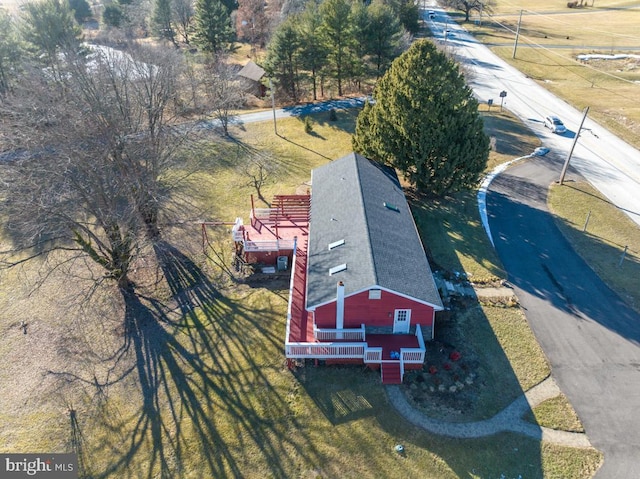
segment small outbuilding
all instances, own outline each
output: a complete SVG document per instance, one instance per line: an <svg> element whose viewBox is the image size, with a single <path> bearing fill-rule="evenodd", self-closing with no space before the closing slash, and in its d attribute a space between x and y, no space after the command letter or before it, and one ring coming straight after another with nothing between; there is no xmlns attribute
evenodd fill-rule
<svg viewBox="0 0 640 479"><path fill-rule="evenodd" d="M237 74L241 81L246 92L262 98L266 93L266 89L262 82L262 80L265 75L265 70L254 62L250 60Z"/></svg>

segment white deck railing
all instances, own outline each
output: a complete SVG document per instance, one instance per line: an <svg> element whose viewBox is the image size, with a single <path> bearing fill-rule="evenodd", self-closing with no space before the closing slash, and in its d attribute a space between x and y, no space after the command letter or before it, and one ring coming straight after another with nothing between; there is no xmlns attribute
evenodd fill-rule
<svg viewBox="0 0 640 479"><path fill-rule="evenodd" d="M417 363L423 363L425 356L425 351L417 348L401 348L400 353L400 358L402 362Z"/></svg>
<svg viewBox="0 0 640 479"><path fill-rule="evenodd" d="M274 251L293 250L294 240L265 240L261 241L245 240L244 243L244 251L248 252L269 251Z"/></svg>
<svg viewBox="0 0 640 479"><path fill-rule="evenodd" d="M404 362L413 363L424 363L426 349L423 338L421 328L419 324L417 324L415 334L417 338L419 344L419 348L401 348L400 353L401 364L404 364Z"/></svg>
<svg viewBox="0 0 640 479"><path fill-rule="evenodd" d="M233 241L235 242L239 242L244 240L244 235L243 222L242 218L238 217L237 217L235 221L235 223L232 229L232 233Z"/></svg>
<svg viewBox="0 0 640 479"><path fill-rule="evenodd" d="M319 359L346 358L356 359L363 358L364 355L365 343L287 343L285 347L286 358L306 358Z"/></svg>
<svg viewBox="0 0 640 479"><path fill-rule="evenodd" d="M416 335L418 340L419 346L422 350L426 349L422 332L420 324L417 324L416 327L415 335Z"/></svg>
<svg viewBox="0 0 640 479"><path fill-rule="evenodd" d="M362 323L361 328L345 329L340 329L318 328L314 325L314 336L317 340L322 341L348 340L351 341L365 341L365 327Z"/></svg>
<svg viewBox="0 0 640 479"><path fill-rule="evenodd" d="M365 349L364 362L367 363L378 363L382 362L382 353L383 347L372 347Z"/></svg>
<svg viewBox="0 0 640 479"><path fill-rule="evenodd" d="M253 219L267 219L269 218L272 211L276 211L279 209L275 208L254 208L251 212L250 217Z"/></svg>
<svg viewBox="0 0 640 479"><path fill-rule="evenodd" d="M236 218L235 223L232 229L232 233L233 241L238 242L243 242L244 252L271 252L278 251L293 250L294 244L294 239L253 240L249 240L245 234L247 232L243 227L243 222L242 218ZM264 211L269 209L260 209Z"/></svg>

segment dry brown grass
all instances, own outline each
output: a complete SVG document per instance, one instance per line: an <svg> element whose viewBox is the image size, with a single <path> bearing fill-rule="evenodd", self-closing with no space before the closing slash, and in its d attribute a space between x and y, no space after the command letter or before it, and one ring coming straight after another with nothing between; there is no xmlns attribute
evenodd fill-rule
<svg viewBox="0 0 640 479"><path fill-rule="evenodd" d="M636 47L640 39L637 28L640 12L632 2L598 1L596 5L578 9L568 9L565 2L536 2L535 6L521 2L517 4L498 0L493 16L484 18L482 26L471 23L464 25L481 41L489 44L496 54L539 83L580 110L590 105L590 117L634 145L640 146L640 61L632 59L616 61L577 61L577 55L583 53L624 53L624 47ZM524 9L516 58L512 58L514 41L520 9Z"/></svg>
<svg viewBox="0 0 640 479"><path fill-rule="evenodd" d="M219 273L197 252L200 238L197 225L177 242L205 272L212 286L188 289L206 293L196 305L189 301L183 315L166 286L153 293L159 302L143 301L146 308L164 311L161 321L149 323L142 335L124 335L122 301L107 287L79 306L75 301L89 283L76 272L72 280L60 270L35 295L27 295L45 265L34 263L20 271L1 272L0 305L5 313L0 319L3 341L0 346L0 361L7 366L0 374L3 395L0 399L0 449L4 452L80 451L89 473L115 479L150 477L198 478L207 477L343 477L380 478L380 471L395 471L407 478L449 478L466 476L471 469L482 477L550 476L547 471L558 470L556 477L589 477L601 458L597 453L547 445L518 435L504 434L479 440L451 441L408 426L390 407L379 382L379 373L355 368L305 368L292 375L285 367L282 352L287 290L269 289L266 283L250 287L217 280ZM271 150L281 165L279 176L264 192L294 191L308 180L308 169L347 152L354 119L345 114L335 124L319 116L312 135L305 134L302 122L295 119L279 121L279 131L288 139L276 138L270 124L246 126L246 132L235 132L247 142ZM232 219L237 214L247 217L249 188L245 186L230 150L221 149L210 159L210 174L196 178L200 199L214 219ZM489 338L507 340L503 329L513 326L522 331L522 318L505 318L500 310ZM537 362L516 375L518 384L528 388L540 375ZM518 362L537 354L530 346L504 347L509 358ZM153 261L138 271L140 293L155 280ZM132 344L116 362L114 355L128 338L147 339L141 356ZM151 389L145 390L140 364L154 373ZM393 453L393 445L403 443L409 452L405 458ZM492 263L480 252L473 259L488 268ZM28 321L26 336L20 328L20 320ZM189 272L184 279L194 281Z"/></svg>

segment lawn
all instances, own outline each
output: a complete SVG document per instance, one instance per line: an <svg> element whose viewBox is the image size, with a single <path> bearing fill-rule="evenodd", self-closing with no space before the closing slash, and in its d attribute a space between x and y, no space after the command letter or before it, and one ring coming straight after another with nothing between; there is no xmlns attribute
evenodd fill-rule
<svg viewBox="0 0 640 479"><path fill-rule="evenodd" d="M359 367L305 367L289 372L282 353L287 301L286 284L240 283L222 271L201 252L199 224L186 224L166 251L170 258L163 274L171 280L156 290L154 266L139 266L139 298L123 302L108 287L95 292L90 302L77 303L78 294L92 282L77 275L71 288L65 271L56 271L35 295L28 295L44 264L1 274L0 306L5 313L0 320L4 340L0 350L2 395L1 402L0 451L78 451L85 478L208 478L212 477L275 478L372 478L401 476L411 478L498 477L591 477L602 459L597 451L563 448L509 433L476 440L448 440L411 427L389 406L378 373ZM278 163L272 182L264 186L265 197L306 188L311 168L349 152L354 112L339 112L337 122L315 116L313 134L306 134L300 119L279 120L277 138L270 123L251 125L233 132L236 141L222 141L212 136L208 149L208 172L190 178L198 188L195 201L208 215L202 219L232 220L238 215L247 217L253 192L238 162L237 148L255 147ZM500 387L488 382L480 413L489 414L544 377L546 364L519 310L476 306L469 316L466 321L482 328L484 333L474 338L477 352L503 351L500 361L477 355L487 365L485 376L501 378ZM474 276L491 280L502 277L501 266L481 233L472 194L437 203L416 200L412 205L427 245L432 241L431 255L442 267L474 270ZM429 227L449 216L445 230ZM397 443L406 446L404 457L392 450ZM27 323L27 334L22 333L21 319ZM125 329L123 317L131 318ZM531 354L542 359L530 362ZM220 228L220 239L228 232Z"/></svg>
<svg viewBox="0 0 640 479"><path fill-rule="evenodd" d="M562 185L552 185L548 201L551 210L555 216L558 226L573 247L599 276L628 303L640 312L640 228L623 212L619 210L587 182L569 182Z"/></svg>

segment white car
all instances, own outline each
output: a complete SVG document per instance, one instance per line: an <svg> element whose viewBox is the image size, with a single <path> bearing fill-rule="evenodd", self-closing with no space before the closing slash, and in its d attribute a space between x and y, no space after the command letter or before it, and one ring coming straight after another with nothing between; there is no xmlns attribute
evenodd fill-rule
<svg viewBox="0 0 640 479"><path fill-rule="evenodd" d="M545 118L544 126L550 129L552 133L561 134L566 132L566 128L562 121L558 117L554 115L550 115Z"/></svg>

